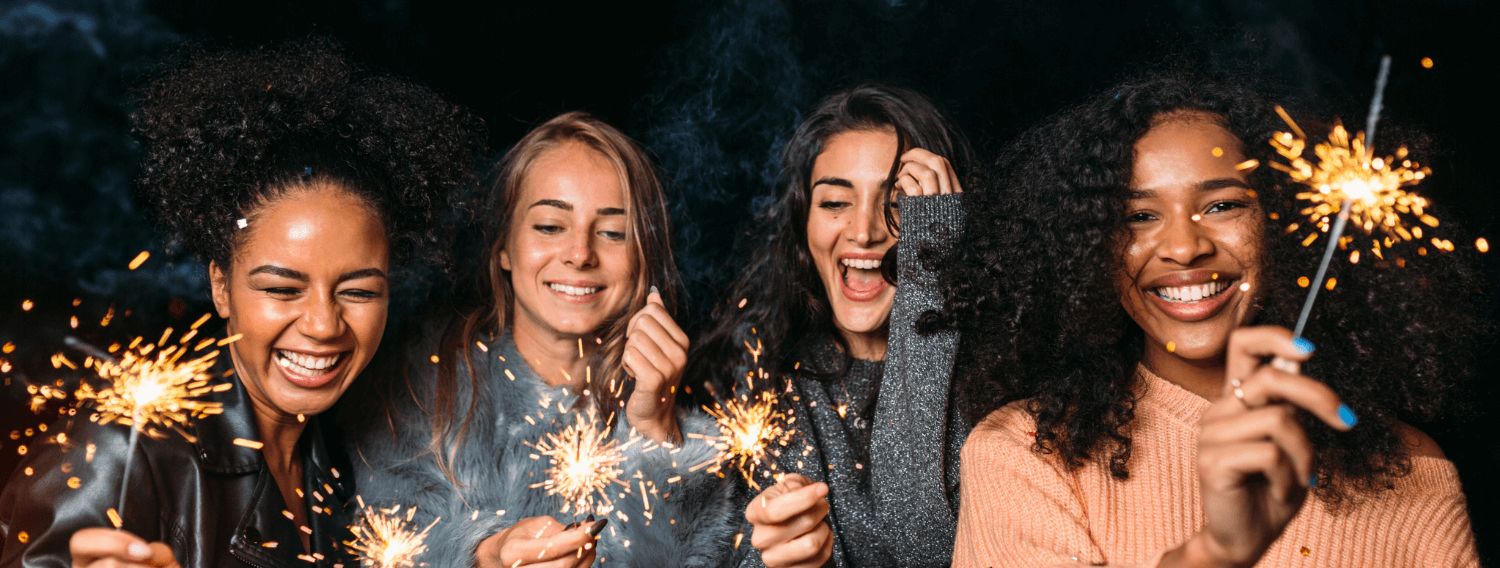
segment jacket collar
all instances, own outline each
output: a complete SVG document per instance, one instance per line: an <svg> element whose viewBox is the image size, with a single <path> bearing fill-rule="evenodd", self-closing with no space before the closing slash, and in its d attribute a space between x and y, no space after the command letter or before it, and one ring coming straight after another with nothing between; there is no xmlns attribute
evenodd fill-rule
<svg viewBox="0 0 1500 568"><path fill-rule="evenodd" d="M257 471L263 466L264 460L260 450L235 444L235 439L259 440L258 429L254 419L254 412L245 388L237 378L222 376L233 369L232 360L225 349L213 370L221 376L219 383L227 382L233 385L230 389L209 394L206 399L223 404L222 413L193 421L192 426L196 438L193 443L199 458L208 470L220 473L241 474Z"/></svg>

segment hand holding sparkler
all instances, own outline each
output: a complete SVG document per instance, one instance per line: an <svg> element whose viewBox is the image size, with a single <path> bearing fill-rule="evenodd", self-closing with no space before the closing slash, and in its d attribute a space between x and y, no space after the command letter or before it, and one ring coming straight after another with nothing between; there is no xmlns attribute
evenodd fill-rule
<svg viewBox="0 0 1500 568"><path fill-rule="evenodd" d="M752 546L761 551L763 561L768 568L799 567L813 568L823 566L831 556L833 539L831 529L826 519L830 506L826 498L829 491L827 484L813 481L799 474L789 474L778 483L760 494L747 505L744 517L753 525Z"/></svg>
<svg viewBox="0 0 1500 568"><path fill-rule="evenodd" d="M173 552L166 544L159 542L148 543L129 532L102 528L87 528L75 532L70 539L69 546L73 567L99 568L108 567L132 568L141 567L176 568L180 566Z"/></svg>
<svg viewBox="0 0 1500 568"><path fill-rule="evenodd" d="M690 341L668 312L657 289L653 286L648 296L646 306L632 316L628 325L623 361L625 371L635 378L635 388L626 404L626 417L632 427L652 441L677 443L680 439L674 404L676 390L686 363Z"/></svg>
<svg viewBox="0 0 1500 568"><path fill-rule="evenodd" d="M476 553L479 568L515 568L520 566L545 565L550 568L581 568L591 566L597 553L595 541L607 524L607 518L594 521L591 514L584 522L566 526L551 517L533 517L524 519L481 542Z"/></svg>

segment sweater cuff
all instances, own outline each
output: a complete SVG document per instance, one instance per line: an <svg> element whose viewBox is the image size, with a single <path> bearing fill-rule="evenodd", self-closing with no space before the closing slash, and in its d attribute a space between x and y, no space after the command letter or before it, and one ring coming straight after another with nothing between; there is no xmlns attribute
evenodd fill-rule
<svg viewBox="0 0 1500 568"><path fill-rule="evenodd" d="M965 214L963 204L964 194L955 194L928 196L902 196L899 201L901 240L906 243L935 248L946 253L962 230Z"/></svg>

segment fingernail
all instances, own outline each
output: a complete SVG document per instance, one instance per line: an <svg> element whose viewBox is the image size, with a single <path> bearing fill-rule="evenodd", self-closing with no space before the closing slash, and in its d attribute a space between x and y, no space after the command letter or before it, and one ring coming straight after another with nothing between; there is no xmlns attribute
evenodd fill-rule
<svg viewBox="0 0 1500 568"><path fill-rule="evenodd" d="M650 289L650 293L655 294L659 294L659 290L657 286L653 285Z"/></svg>
<svg viewBox="0 0 1500 568"><path fill-rule="evenodd" d="M1308 340L1302 337L1298 337L1293 340L1293 347L1302 355L1307 355L1311 353L1315 350L1314 344Z"/></svg>
<svg viewBox="0 0 1500 568"><path fill-rule="evenodd" d="M608 518L603 518L594 523L589 529L588 532L591 536L597 536L604 528L607 524L609 520Z"/></svg>
<svg viewBox="0 0 1500 568"><path fill-rule="evenodd" d="M1319 481L1319 477L1315 474L1308 479L1308 484L1309 488L1317 488Z"/></svg>
<svg viewBox="0 0 1500 568"><path fill-rule="evenodd" d="M593 522L596 520L594 515L593 514L589 514L586 518L585 522Z"/></svg>
<svg viewBox="0 0 1500 568"><path fill-rule="evenodd" d="M143 560L149 558L151 554L150 548L147 544L140 542L133 542L128 547L127 551L130 556L134 558Z"/></svg>
<svg viewBox="0 0 1500 568"><path fill-rule="evenodd" d="M1345 426L1352 428L1357 424L1358 419L1354 412L1345 404L1341 404L1338 411L1340 419L1347 425Z"/></svg>

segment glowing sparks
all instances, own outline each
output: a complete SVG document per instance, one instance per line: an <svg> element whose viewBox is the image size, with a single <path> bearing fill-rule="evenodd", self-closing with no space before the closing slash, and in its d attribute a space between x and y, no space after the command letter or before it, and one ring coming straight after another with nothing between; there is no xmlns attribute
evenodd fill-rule
<svg viewBox="0 0 1500 568"><path fill-rule="evenodd" d="M150 255L149 251L142 251L130 262L128 266L130 270L134 270L138 268L148 259Z"/></svg>
<svg viewBox="0 0 1500 568"><path fill-rule="evenodd" d="M1429 57L1423 57L1420 62L1423 68L1431 69L1434 65L1433 59Z"/></svg>
<svg viewBox="0 0 1500 568"><path fill-rule="evenodd" d="M1166 348L1169 353L1171 352L1175 352L1176 347L1175 342L1173 342L1169 341L1166 346Z"/></svg>
<svg viewBox="0 0 1500 568"><path fill-rule="evenodd" d="M1477 250L1482 253L1488 252L1489 248L1489 244L1485 238L1477 238L1475 245Z"/></svg>
<svg viewBox="0 0 1500 568"><path fill-rule="evenodd" d="M1279 106L1277 110L1293 132L1279 132L1271 138L1271 144L1289 163L1272 162L1272 166L1290 175L1293 180L1308 187L1307 191L1295 195L1310 205L1301 211L1314 226L1325 227L1347 201L1350 206L1350 222L1368 232L1381 231L1398 241L1412 240L1414 235L1406 218L1413 218L1429 226L1437 226L1439 221L1423 211L1429 205L1426 199L1409 193L1402 188L1417 184L1431 173L1429 169L1406 159L1407 150L1401 147L1393 157L1371 157L1362 132L1351 136L1342 125L1335 125L1326 142L1313 145L1316 164L1302 156L1307 147L1306 135ZM1304 247L1317 239L1318 231L1313 231L1304 242Z"/></svg>
<svg viewBox="0 0 1500 568"><path fill-rule="evenodd" d="M532 488L545 488L548 495L559 495L565 502L562 513L575 515L608 514L613 508L613 500L609 494L610 484L618 484L629 488L628 484L619 478L624 472L619 466L625 459L622 445L613 438L591 408L572 424L557 433L546 433L533 447L540 456L547 456L551 465L547 471L548 478L543 482L532 484Z"/></svg>
<svg viewBox="0 0 1500 568"><path fill-rule="evenodd" d="M33 301L29 300L23 300L22 305L22 311L30 311L34 305Z"/></svg>
<svg viewBox="0 0 1500 568"><path fill-rule="evenodd" d="M91 383L84 382L75 394L80 401L94 401L99 423L115 423L132 427L154 438L162 438L166 435L158 427L176 431L190 441L194 438L183 429L191 420L222 412L222 403L198 400L202 395L231 388L231 384L211 385L215 377L211 370L218 354L217 350L187 361L182 360L188 351L177 344L156 351L165 341L165 333L162 342L140 344L125 351L117 362L90 358L87 364L108 384L98 391Z"/></svg>
<svg viewBox="0 0 1500 568"><path fill-rule="evenodd" d="M424 542L430 529L437 523L438 519L419 531L415 530L410 524L416 508L408 508L404 516L399 514L400 505L386 509L374 510L365 506L360 498L361 515L356 524L349 527L356 539L343 542L352 553L358 556L361 566L373 568L411 568L427 565L416 560L428 549Z"/></svg>
<svg viewBox="0 0 1500 568"><path fill-rule="evenodd" d="M259 450L263 448L263 443L257 441L240 438L235 438L232 444L256 450Z"/></svg>
<svg viewBox="0 0 1500 568"><path fill-rule="evenodd" d="M727 468L732 468L738 471L750 486L757 490L761 488L755 477L755 468L766 460L767 450L773 446L784 444L793 432L785 427L787 420L785 413L778 409L778 397L775 393L762 391L754 399L745 394L738 399L732 399L725 403L715 403L713 408L704 407L716 420L723 435L711 442L720 451L713 465L708 468L709 472L720 472Z"/></svg>

